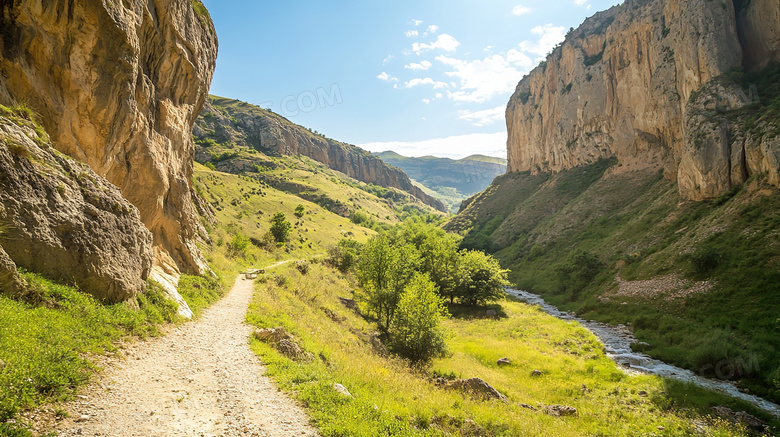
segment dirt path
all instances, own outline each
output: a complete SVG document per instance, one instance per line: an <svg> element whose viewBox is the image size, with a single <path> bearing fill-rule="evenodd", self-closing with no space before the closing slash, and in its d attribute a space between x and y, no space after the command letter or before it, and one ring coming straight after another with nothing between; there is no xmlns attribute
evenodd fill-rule
<svg viewBox="0 0 780 437"><path fill-rule="evenodd" d="M278 390L265 375L265 368L247 345L251 328L243 322L253 291L253 282L240 276L229 294L204 312L200 320L182 325L164 337L137 344L125 351L126 360L118 359L106 364L106 369L95 383L90 384L75 401L66 406L71 417L58 424L57 429L60 435L111 436L317 436L316 431L309 424L309 417L296 403Z"/></svg>

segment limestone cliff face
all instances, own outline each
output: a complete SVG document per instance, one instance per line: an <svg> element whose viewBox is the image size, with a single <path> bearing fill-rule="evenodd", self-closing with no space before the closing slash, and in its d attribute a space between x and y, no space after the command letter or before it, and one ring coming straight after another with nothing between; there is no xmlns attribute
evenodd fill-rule
<svg viewBox="0 0 780 437"><path fill-rule="evenodd" d="M739 67L754 71L780 59L778 25L780 6L776 0L755 0L748 2L724 0L634 0L595 15L569 34L562 45L520 82L507 108L509 171L555 172L594 162L601 158L617 157L623 170L635 168L664 168L666 177L677 178L682 196L697 200L715 197L754 173L769 171L773 181L779 181L777 140L739 130L739 123L713 123L712 112L738 111L752 104L755 97L741 88L712 80ZM713 98L698 99L702 93Z"/></svg>
<svg viewBox="0 0 780 437"><path fill-rule="evenodd" d="M302 127L276 114L238 101L213 96L203 109L203 116L199 119L194 131L195 136L201 138L210 138L221 144L232 143L262 151L268 151L284 155L304 155L324 164L357 180L386 187L398 188L411 194L427 204L441 211L446 211L446 207L438 200L428 195L412 183L408 176L401 170L388 166L380 159L357 147L317 135ZM208 155L204 154L198 161L208 160Z"/></svg>
<svg viewBox="0 0 780 437"><path fill-rule="evenodd" d="M199 2L184 0L67 1L63 0L38 1L2 0L0 7L0 104L23 100L38 113L56 148L86 164L98 174L120 188L122 195L138 208L143 222L152 233L154 241L154 266L151 276L173 289L180 271L202 273L207 266L194 243L199 224L191 201L190 188L194 148L191 138L191 129L206 97L214 69L217 52L216 32ZM192 4L200 6L197 13Z"/></svg>
<svg viewBox="0 0 780 437"><path fill-rule="evenodd" d="M144 291L152 262L152 236L141 221L139 211L124 198L115 186L94 172L84 164L55 151L24 119L0 115L0 247L0 292L15 296L23 295L25 291L16 274L16 266L69 283L75 283L82 290L105 302L114 303L130 299Z"/></svg>

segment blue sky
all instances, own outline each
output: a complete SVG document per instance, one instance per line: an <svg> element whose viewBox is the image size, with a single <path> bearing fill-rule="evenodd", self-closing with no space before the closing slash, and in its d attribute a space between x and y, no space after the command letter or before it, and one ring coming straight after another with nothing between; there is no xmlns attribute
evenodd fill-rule
<svg viewBox="0 0 780 437"><path fill-rule="evenodd" d="M294 122L316 130L332 138L376 151L393 150L408 156L436 155L456 158L479 153L505 157L506 130L503 110L517 83L562 38L570 27L577 27L586 17L621 2L614 0L557 0L541 2L511 0L451 1L438 0L381 2L370 0L329 2L310 0L267 1L205 0L216 26L220 44L217 66L210 93L242 100L276 111Z"/></svg>

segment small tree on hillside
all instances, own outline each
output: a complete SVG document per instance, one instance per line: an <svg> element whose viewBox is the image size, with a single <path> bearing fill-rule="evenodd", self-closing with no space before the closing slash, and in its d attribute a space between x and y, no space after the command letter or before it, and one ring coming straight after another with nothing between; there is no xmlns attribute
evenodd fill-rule
<svg viewBox="0 0 780 437"><path fill-rule="evenodd" d="M305 209L304 206L299 204L296 208L294 214L297 218L302 218L305 213Z"/></svg>
<svg viewBox="0 0 780 437"><path fill-rule="evenodd" d="M509 284L507 277L508 271L501 268L497 260L491 256L479 251L467 250L460 253L458 271L456 279L456 294L461 302L470 305L479 305L495 301L504 296L504 287Z"/></svg>
<svg viewBox="0 0 780 437"><path fill-rule="evenodd" d="M271 221L271 225L270 232L274 238L277 244L283 244L289 241L289 235L293 226L288 222L284 213L278 212L272 217Z"/></svg>
<svg viewBox="0 0 780 437"><path fill-rule="evenodd" d="M428 275L416 273L401 296L389 331L391 349L398 354L415 362L424 362L436 357L442 356L447 352L445 338L441 323L449 314L444 306L442 298L438 295L435 284L429 279Z"/></svg>

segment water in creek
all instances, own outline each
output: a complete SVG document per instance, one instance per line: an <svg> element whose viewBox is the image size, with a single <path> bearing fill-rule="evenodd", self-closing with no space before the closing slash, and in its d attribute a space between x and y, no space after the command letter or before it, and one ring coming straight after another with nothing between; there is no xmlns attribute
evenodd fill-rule
<svg viewBox="0 0 780 437"><path fill-rule="evenodd" d="M671 365L642 353L632 351L631 344L637 342L629 330L623 326L616 327L592 321L587 321L563 311L548 303L541 297L533 293L507 288L507 293L527 303L539 306L547 313L562 320L573 321L577 322L597 336L604 345L606 354L618 364L637 372L652 374L693 384L746 401L780 418L780 406L762 398L741 392L736 387L732 382L706 378L698 375L692 371Z"/></svg>

